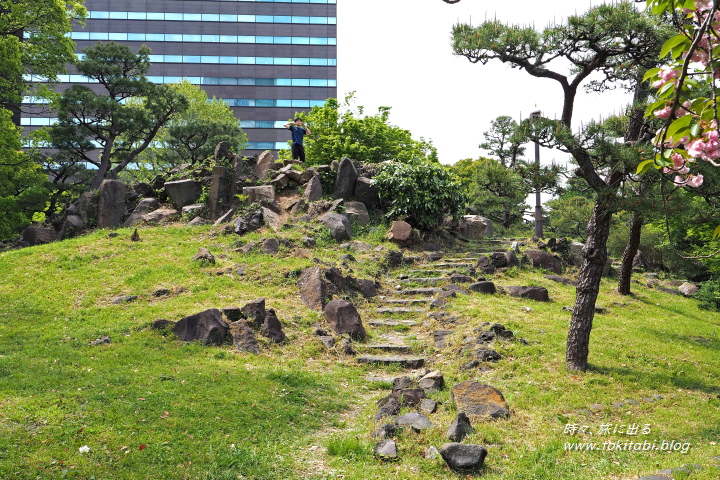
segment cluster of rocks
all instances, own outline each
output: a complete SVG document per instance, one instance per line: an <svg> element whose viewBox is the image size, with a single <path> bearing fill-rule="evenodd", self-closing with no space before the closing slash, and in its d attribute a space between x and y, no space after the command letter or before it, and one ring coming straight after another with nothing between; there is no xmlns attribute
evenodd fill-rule
<svg viewBox="0 0 720 480"><path fill-rule="evenodd" d="M431 447L426 450L425 457L429 459L441 457L453 471L475 471L481 468L488 453L486 448L480 445L461 443L475 431L471 422L476 422L506 418L510 416L510 410L501 393L493 387L468 380L451 388L451 397L459 412L447 430L446 436L449 441L439 448ZM373 419L381 424L374 436L379 439L374 450L378 457L386 459L398 458L398 446L395 438L400 432L407 431L418 433L437 426L428 418L438 410L438 402L427 396L444 389L444 378L439 371L426 372L419 380L406 376L393 379L392 393L377 401L378 410ZM400 415L401 409L410 409L414 411Z"/></svg>
<svg viewBox="0 0 720 480"><path fill-rule="evenodd" d="M176 322L163 319L158 319L152 322L151 327L157 330L165 330L170 329L180 339L187 342L197 341L212 345L220 345L230 339L239 351L258 354L260 350L255 334L255 330L275 344L285 342L286 336L274 309L265 309L265 298L259 298L246 304L242 308L233 306L220 309L209 309L183 318Z"/></svg>
<svg viewBox="0 0 720 480"><path fill-rule="evenodd" d="M316 265L305 269L301 272L297 282L302 302L309 308L319 311L323 311L333 297L339 295L350 296L361 295L366 298L371 298L377 295L377 285L374 280L366 279L357 279L350 275L345 275L336 267Z"/></svg>

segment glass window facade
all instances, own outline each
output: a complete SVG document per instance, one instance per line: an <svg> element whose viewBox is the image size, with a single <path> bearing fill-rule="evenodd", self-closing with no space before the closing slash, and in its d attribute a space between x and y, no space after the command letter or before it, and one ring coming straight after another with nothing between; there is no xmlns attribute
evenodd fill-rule
<svg viewBox="0 0 720 480"><path fill-rule="evenodd" d="M305 24L324 25L335 25L337 21L336 17L306 16L268 15L257 15L207 14L172 12L127 12L88 10L88 18L93 19L122 19L166 21L205 22L259 23Z"/></svg>

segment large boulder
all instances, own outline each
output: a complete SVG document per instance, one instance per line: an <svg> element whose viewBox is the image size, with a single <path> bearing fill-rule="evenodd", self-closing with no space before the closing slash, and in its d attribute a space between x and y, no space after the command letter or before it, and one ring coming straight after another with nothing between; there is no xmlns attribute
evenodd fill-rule
<svg viewBox="0 0 720 480"><path fill-rule="evenodd" d="M507 418L510 414L509 408L501 392L494 387L474 381L466 381L456 385L451 390L451 394L458 411L466 414L471 421L490 418L492 419Z"/></svg>
<svg viewBox="0 0 720 480"><path fill-rule="evenodd" d="M286 338L286 336L282 330L282 326L276 315L274 309L268 309L264 322L261 333L275 343L282 343Z"/></svg>
<svg viewBox="0 0 720 480"><path fill-rule="evenodd" d="M177 209L182 209L184 206L196 203L202 194L202 188L201 183L189 179L184 180L172 181L164 183L165 191L170 199Z"/></svg>
<svg viewBox="0 0 720 480"><path fill-rule="evenodd" d="M370 217L368 211L366 207L362 202L354 201L345 201L344 204L346 210L346 214L351 221L353 220L359 225L364 226L370 223Z"/></svg>
<svg viewBox="0 0 720 480"><path fill-rule="evenodd" d="M69 238L74 236L85 228L85 224L79 215L68 215L65 219L58 235L61 239Z"/></svg>
<svg viewBox="0 0 720 480"><path fill-rule="evenodd" d="M298 285L300 289L300 296L303 303L309 308L317 310L323 310L326 304L327 291L321 270L319 266L313 266L302 271L298 281Z"/></svg>
<svg viewBox="0 0 720 480"><path fill-rule="evenodd" d="M372 179L363 177L358 177L355 184L354 198L358 201L363 203L368 209L372 209L378 206L379 202L379 196L377 187L372 183Z"/></svg>
<svg viewBox="0 0 720 480"><path fill-rule="evenodd" d="M126 210L125 202L126 198L127 188L125 184L116 180L104 180L101 185L99 191L97 221L98 228L113 228L121 225L123 216Z"/></svg>
<svg viewBox="0 0 720 480"><path fill-rule="evenodd" d="M336 176L333 192L333 197L337 199L341 198L346 199L354 198L355 185L358 177L358 173L352 160L346 157L343 157L339 164Z"/></svg>
<svg viewBox="0 0 720 480"><path fill-rule="evenodd" d="M247 352L255 354L259 354L259 349L258 344L253 332L249 327L245 320L239 320L230 324L229 328L233 343L238 350L242 352Z"/></svg>
<svg viewBox="0 0 720 480"><path fill-rule="evenodd" d="M77 208L78 214L86 225L90 225L94 223L97 218L97 211L98 197L92 192L86 192L81 194L77 203Z"/></svg>
<svg viewBox="0 0 720 480"><path fill-rule="evenodd" d="M562 265L560 260L548 252L537 250L530 250L523 253L533 268L543 268L559 275L562 271Z"/></svg>
<svg viewBox="0 0 720 480"><path fill-rule="evenodd" d="M228 325L223 319L221 311L217 309L210 309L181 319L174 326L173 331L180 339L187 342L196 341L200 341L207 344L213 344L218 345L222 343L228 330Z"/></svg>
<svg viewBox="0 0 720 480"><path fill-rule="evenodd" d="M456 443L445 443L440 450L440 454L445 461L452 470L467 471L480 470L487 455L487 450L483 447L479 445L475 445Z"/></svg>
<svg viewBox="0 0 720 480"><path fill-rule="evenodd" d="M321 199L323 195L323 190L321 180L319 175L314 175L307 183L304 191L303 198L306 202L312 202L317 201Z"/></svg>
<svg viewBox="0 0 720 480"><path fill-rule="evenodd" d="M263 209L259 209L248 213L242 217L237 218L234 223L233 230L236 234L240 235L260 229L264 223Z"/></svg>
<svg viewBox="0 0 720 480"><path fill-rule="evenodd" d="M685 296L691 296L695 294L699 291L699 287L695 284L687 282L683 282L678 288L679 291Z"/></svg>
<svg viewBox="0 0 720 480"><path fill-rule="evenodd" d="M459 225L460 234L464 237L471 240L480 240L486 235L487 221L488 220L483 217L476 215L465 215Z"/></svg>
<svg viewBox="0 0 720 480"><path fill-rule="evenodd" d="M264 199L271 201L275 201L275 190L273 186L267 185L260 186L244 187L243 186L242 193L248 197L248 203L257 203Z"/></svg>
<svg viewBox="0 0 720 480"><path fill-rule="evenodd" d="M269 151L265 151L261 153L254 167L254 172L260 180L265 180L270 169L274 166L275 160L271 152Z"/></svg>
<svg viewBox="0 0 720 480"><path fill-rule="evenodd" d="M21 236L21 241L26 242L31 246L34 246L49 243L54 241L58 238L58 234L54 229L31 225L24 230Z"/></svg>
<svg viewBox="0 0 720 480"><path fill-rule="evenodd" d="M331 328L338 334L349 334L352 339L360 341L364 341L366 337L366 333L360 316L356 308L351 302L344 300L333 300L326 305L323 311L326 320Z"/></svg>
<svg viewBox="0 0 720 480"><path fill-rule="evenodd" d="M249 302L240 309L240 312L243 317L256 328L261 328L264 324L267 313L265 307L265 298L259 298Z"/></svg>
<svg viewBox="0 0 720 480"><path fill-rule="evenodd" d="M533 300L538 301L543 301L545 302L550 301L549 296L548 290L543 287L529 286L510 286L505 288L510 296L524 298Z"/></svg>
<svg viewBox="0 0 720 480"><path fill-rule="evenodd" d="M349 220L345 215L333 212L321 216L319 220L329 231L332 237L338 241L349 240L352 236L352 232Z"/></svg>
<svg viewBox="0 0 720 480"><path fill-rule="evenodd" d="M230 180L227 168L223 166L213 166L212 177L208 199L208 205L210 212L211 219L216 220L221 216L223 212L227 211L230 199L229 195L230 191Z"/></svg>
<svg viewBox="0 0 720 480"><path fill-rule="evenodd" d="M125 227L129 227L134 226L139 223L144 215L159 208L160 202L155 198L145 198L140 200L140 201L135 208L124 224Z"/></svg>
<svg viewBox="0 0 720 480"><path fill-rule="evenodd" d="M179 212L174 209L161 208L146 214L141 217L141 221L150 224L161 224L166 223L173 220L179 216Z"/></svg>
<svg viewBox="0 0 720 480"><path fill-rule="evenodd" d="M570 259L574 266L580 267L582 263L583 259L583 251L585 244L578 242L571 242L569 246Z"/></svg>
<svg viewBox="0 0 720 480"><path fill-rule="evenodd" d="M391 226L387 234L387 238L391 241L395 243L400 246L408 246L412 241L412 226L408 223L404 221L394 221Z"/></svg>

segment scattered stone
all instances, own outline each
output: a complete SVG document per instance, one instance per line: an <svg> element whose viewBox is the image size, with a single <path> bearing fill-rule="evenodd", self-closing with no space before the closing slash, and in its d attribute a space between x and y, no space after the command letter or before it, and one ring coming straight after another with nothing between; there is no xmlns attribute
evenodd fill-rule
<svg viewBox="0 0 720 480"><path fill-rule="evenodd" d="M301 240L304 247L310 248L314 248L316 245L316 241L314 238L308 237L303 237Z"/></svg>
<svg viewBox="0 0 720 480"><path fill-rule="evenodd" d="M357 281L358 289L365 298L371 298L377 296L377 286L375 282L371 280L367 279L361 279Z"/></svg>
<svg viewBox="0 0 720 480"><path fill-rule="evenodd" d="M215 258L207 248L201 247L196 254L192 259L192 261L198 261L202 266L209 265L215 265Z"/></svg>
<svg viewBox="0 0 720 480"><path fill-rule="evenodd" d="M349 334L351 338L355 340L364 341L366 337L366 332L363 326L361 318L356 308L351 302L344 300L333 300L326 305L323 311L326 320L331 328L338 334Z"/></svg>
<svg viewBox="0 0 720 480"><path fill-rule="evenodd" d="M453 283L443 287L443 290L456 292L458 294L463 294L467 295L470 294L470 291L459 285Z"/></svg>
<svg viewBox="0 0 720 480"><path fill-rule="evenodd" d="M383 458L394 459L398 457L397 449L395 441L387 439L378 442L374 450L375 454Z"/></svg>
<svg viewBox="0 0 720 480"><path fill-rule="evenodd" d="M183 216L187 215L187 216L198 213L204 208L204 204L190 204L192 205L187 205L183 207L182 206L181 212ZM152 199L156 200L157 203L157 199Z"/></svg>
<svg viewBox="0 0 720 480"><path fill-rule="evenodd" d="M523 286L510 286L506 288L510 296L523 298L530 299L537 301L543 301L545 302L550 301L548 291L545 287Z"/></svg>
<svg viewBox="0 0 720 480"><path fill-rule="evenodd" d="M697 285L687 282L683 282L678 288L678 289L684 296L688 296L689 297L695 294L699 291L699 287Z"/></svg>
<svg viewBox="0 0 720 480"><path fill-rule="evenodd" d="M346 157L343 157L339 164L333 190L333 197L337 199L349 199L354 197L355 185L358 178L358 173L352 160Z"/></svg>
<svg viewBox="0 0 720 480"><path fill-rule="evenodd" d="M250 204L254 203L258 203L263 199L271 201L274 201L276 196L274 187L269 185L259 186L243 187L242 191L243 195L247 196Z"/></svg>
<svg viewBox="0 0 720 480"><path fill-rule="evenodd" d="M606 407L602 404L600 404L594 403L596 404L592 404L587 408L593 413L597 413L602 411Z"/></svg>
<svg viewBox="0 0 720 480"><path fill-rule="evenodd" d="M395 437L397 433L403 429L397 425L388 423L381 426L375 434L375 438L391 438Z"/></svg>
<svg viewBox="0 0 720 480"><path fill-rule="evenodd" d="M317 310L323 310L326 304L327 291L321 270L319 266L313 266L302 271L298 280L298 284L300 291L300 296L303 303L309 308Z"/></svg>
<svg viewBox="0 0 720 480"><path fill-rule="evenodd" d="M550 274L546 274L545 277L549 280L569 286L577 286L577 281L572 280L568 278L556 275Z"/></svg>
<svg viewBox="0 0 720 480"><path fill-rule="evenodd" d="M497 351L490 349L486 348L482 348L477 350L475 354L479 361L484 362L496 362L502 359L502 357Z"/></svg>
<svg viewBox="0 0 720 480"><path fill-rule="evenodd" d="M473 279L470 277L466 275L458 274L451 274L450 276L450 280L454 283L472 283Z"/></svg>
<svg viewBox="0 0 720 480"><path fill-rule="evenodd" d="M437 391L441 390L444 386L444 378L440 371L436 370L427 374L420 379L417 385L422 389L426 391Z"/></svg>
<svg viewBox="0 0 720 480"><path fill-rule="evenodd" d="M151 323L151 329L158 330L164 330L168 328L169 327L174 327L175 323L169 320L163 319L157 319L152 322Z"/></svg>
<svg viewBox="0 0 720 480"><path fill-rule="evenodd" d="M354 197L357 201L361 202L369 209L375 208L379 202L377 186L376 188L371 179L363 177L358 177L355 184L354 191Z"/></svg>
<svg viewBox="0 0 720 480"><path fill-rule="evenodd" d="M166 182L164 184L165 191L172 202L178 209L182 209L184 206L196 203L202 194L202 183L187 179L186 180L182 180Z"/></svg>
<svg viewBox="0 0 720 480"><path fill-rule="evenodd" d="M411 243L412 239L412 229L411 225L406 222L402 221L394 221L391 226L386 237L391 241L401 246L407 246Z"/></svg>
<svg viewBox="0 0 720 480"><path fill-rule="evenodd" d="M286 336L282 330L282 326L276 315L274 309L268 309L264 322L261 333L275 343L282 343L286 338Z"/></svg>
<svg viewBox="0 0 720 480"><path fill-rule="evenodd" d="M426 415L429 415L435 413L437 409L438 403L437 401L430 399L426 398L421 400L419 407L420 412Z"/></svg>
<svg viewBox="0 0 720 480"><path fill-rule="evenodd" d="M249 322L254 328L259 329L263 327L267 314L265 308L265 298L259 298L249 302L240 309L242 316L249 321Z"/></svg>
<svg viewBox="0 0 720 480"><path fill-rule="evenodd" d="M397 398L393 397L389 397L379 408L377 412L374 417L375 421L377 421L385 417L391 417L397 415L401 411L401 406Z"/></svg>
<svg viewBox="0 0 720 480"><path fill-rule="evenodd" d="M511 339L514 335L512 331L507 329L504 325L500 324L494 324L489 327L488 331L495 333L499 337L503 339Z"/></svg>
<svg viewBox="0 0 720 480"><path fill-rule="evenodd" d="M402 377L398 377L393 380L392 391L404 390L414 388L414 382L410 377L404 376Z"/></svg>
<svg viewBox="0 0 720 480"><path fill-rule="evenodd" d="M551 254L547 252L538 250L530 250L523 253L528 259L532 267L537 268L543 268L559 275L562 270L562 266L561 261Z"/></svg>
<svg viewBox="0 0 720 480"><path fill-rule="evenodd" d="M439 330L433 332L433 336L434 344L435 348L444 348L446 345L446 337L454 332L454 330Z"/></svg>
<svg viewBox="0 0 720 480"><path fill-rule="evenodd" d="M174 209L164 208L160 208L142 216L142 222L149 224L162 224L167 223L179 216L179 211Z"/></svg>
<svg viewBox="0 0 720 480"><path fill-rule="evenodd" d="M223 214L219 216L213 225L217 226L220 225L230 222L235 213L235 208L231 208ZM207 223L211 223L208 220Z"/></svg>
<svg viewBox="0 0 720 480"><path fill-rule="evenodd" d="M514 250L510 250L506 252L505 253L505 254L507 262L507 266L510 267L517 267L519 264L516 254ZM512 242L515 244L515 248L517 248L517 242Z"/></svg>
<svg viewBox="0 0 720 480"><path fill-rule="evenodd" d="M440 458L440 454L436 447L432 446L431 446L425 451L424 455L424 459L435 459Z"/></svg>
<svg viewBox="0 0 720 480"><path fill-rule="evenodd" d="M234 346L241 352L247 352L255 354L259 354L259 347L257 341L253 332L250 328L245 320L241 320L230 323L229 329Z"/></svg>
<svg viewBox="0 0 720 480"><path fill-rule="evenodd" d="M113 304L118 304L129 303L138 299L138 295L129 295L127 296L122 296L113 298L112 301Z"/></svg>
<svg viewBox="0 0 720 480"><path fill-rule="evenodd" d="M175 324L173 331L180 339L187 342L196 341L201 341L207 344L213 344L218 345L222 343L228 330L228 324L223 320L221 311L217 309L209 309L202 312L189 316L183 318Z"/></svg>
<svg viewBox="0 0 720 480"><path fill-rule="evenodd" d="M397 424L402 426L403 425L407 425L411 427L415 432L419 432L425 429L434 427L434 424L424 415L420 413L415 412L411 412L401 416L397 420Z"/></svg>
<svg viewBox="0 0 720 480"><path fill-rule="evenodd" d="M262 243L262 249L264 253L273 255L278 253L280 242L275 238L271 238L269 239L265 239Z"/></svg>
<svg viewBox="0 0 720 480"><path fill-rule="evenodd" d="M368 211L366 207L362 202L354 201L347 201L344 203L346 210L346 214L351 221L355 221L358 225L363 226L367 225L370 221L370 217Z"/></svg>
<svg viewBox="0 0 720 480"><path fill-rule="evenodd" d="M421 368L425 364L425 359L420 357L415 357L373 356L364 356L356 358L359 363L369 364L390 365L395 365L413 369Z"/></svg>
<svg viewBox="0 0 720 480"><path fill-rule="evenodd" d="M337 241L349 240L352 236L352 232L349 220L346 215L332 212L322 216L319 220L329 231L332 237Z"/></svg>
<svg viewBox="0 0 720 480"><path fill-rule="evenodd" d="M474 283L468 286L469 289L473 291L488 294L495 294L497 291L495 286L493 282L487 281L482 281L480 282Z"/></svg>
<svg viewBox="0 0 720 480"><path fill-rule="evenodd" d="M335 345L335 338L332 336L326 335L324 335L319 337L320 340L326 349L331 350Z"/></svg>
<svg viewBox="0 0 720 480"><path fill-rule="evenodd" d="M477 418L489 418L496 419L509 417L510 413L509 408L501 392L494 387L473 381L467 381L454 386L451 391L452 396L459 412L464 412L470 419Z"/></svg>
<svg viewBox="0 0 720 480"><path fill-rule="evenodd" d="M460 443L468 435L474 433L474 430L469 419L465 413L459 412L447 432L447 438L452 442Z"/></svg>
<svg viewBox="0 0 720 480"><path fill-rule="evenodd" d="M350 254L344 254L346 255L341 255L339 259L341 263L345 263L356 262L356 260L354 256Z"/></svg>
<svg viewBox="0 0 720 480"><path fill-rule="evenodd" d="M457 443L445 443L440 450L440 454L445 461L452 470L456 470L471 471L478 470L482 467L484 460L487 455L487 451L484 447L477 445L472 445Z"/></svg>
<svg viewBox="0 0 720 480"><path fill-rule="evenodd" d="M97 346L103 344L112 344L111 340L109 336L105 336L96 339L93 341L89 342L90 347L91 346Z"/></svg>
<svg viewBox="0 0 720 480"><path fill-rule="evenodd" d="M269 171L275 165L275 160L272 154L268 149L260 154L254 167L254 172L257 177L261 180L265 180Z"/></svg>
<svg viewBox="0 0 720 480"><path fill-rule="evenodd" d="M357 354L356 350L354 348L350 339L345 338L342 342L340 348L342 352L346 355L348 355L353 356Z"/></svg>

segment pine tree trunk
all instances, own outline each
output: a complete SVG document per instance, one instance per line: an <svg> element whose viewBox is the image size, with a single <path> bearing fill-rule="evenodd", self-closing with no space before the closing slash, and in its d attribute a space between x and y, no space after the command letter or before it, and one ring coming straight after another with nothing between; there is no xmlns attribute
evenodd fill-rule
<svg viewBox="0 0 720 480"><path fill-rule="evenodd" d="M607 195L599 194L593 213L587 228L587 238L583 253L583 259L578 279L576 299L572 314L566 349L566 359L568 370L584 371L587 369L590 335L603 269L607 259L607 252L606 248L612 215Z"/></svg>
<svg viewBox="0 0 720 480"><path fill-rule="evenodd" d="M637 212L633 212L632 216L628 241L623 254L619 276L618 287L618 292L623 295L631 295L631 281L633 261L640 245L641 235L641 231L644 220L643 216Z"/></svg>

